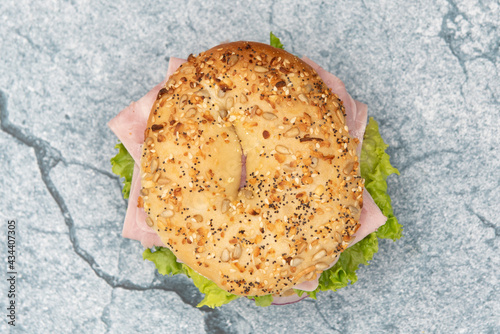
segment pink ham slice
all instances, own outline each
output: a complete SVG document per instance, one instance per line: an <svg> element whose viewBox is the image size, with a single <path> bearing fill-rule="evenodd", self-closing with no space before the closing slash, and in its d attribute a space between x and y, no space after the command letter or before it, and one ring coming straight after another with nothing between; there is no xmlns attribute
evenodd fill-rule
<svg viewBox="0 0 500 334"><path fill-rule="evenodd" d="M359 147L360 149L367 121L367 105L353 99L347 91L343 82L339 78L325 70L309 58L303 56L302 60L311 66L315 70L325 83L340 99L343 103L346 113L346 123L349 129L351 135L359 139L360 143Z"/></svg>
<svg viewBox="0 0 500 334"><path fill-rule="evenodd" d="M124 226L122 233L123 237L141 241L142 247L149 248L155 246L164 246L160 238L146 223L146 212L141 208L137 208L137 199L138 199L141 187L141 180L139 176L140 167L136 164L134 168L133 176Z"/></svg>
<svg viewBox="0 0 500 334"><path fill-rule="evenodd" d="M123 110L114 118L108 122L108 126L117 136L131 155L137 164L139 163L141 154L142 146L144 139L144 131L146 128L148 118L153 104L157 97L158 92L163 86L170 75L174 73L180 65L186 61L182 59L171 57L169 63L167 74L164 80L149 92L137 102L133 102Z"/></svg>
<svg viewBox="0 0 500 334"><path fill-rule="evenodd" d="M359 149L359 154L361 148L364 134L367 123L367 113L368 109L367 105L355 100L356 112L356 117L354 123L354 127L350 127L350 134L355 137L359 139L360 143L358 147Z"/></svg>
<svg viewBox="0 0 500 334"><path fill-rule="evenodd" d="M380 227L387 221L387 217L385 217L379 208L375 203L369 192L364 188L363 197L363 206L360 219L360 226L355 234L355 238L350 245L351 246L363 239L369 234L376 231Z"/></svg>
<svg viewBox="0 0 500 334"><path fill-rule="evenodd" d="M136 163L132 183L131 190L123 232L124 237L140 241L144 247L165 246L157 235L145 222L146 214L142 208L137 208L137 202L140 190L140 181L138 164L140 160L142 143L144 139L144 133L151 108L159 91L169 77L186 60L171 57L165 80L154 88L138 101L132 103L107 124L128 150ZM343 102L346 113L346 121L350 134L362 141L367 121L367 106L359 101L355 101L347 92L343 83L340 79L323 69L317 64L305 56L303 60L316 70L322 79L332 91L336 93ZM351 246L369 234L375 231L386 222L386 218L365 189L364 194L364 202L360 220L360 227L355 235L355 239ZM272 304L284 304L296 302L306 297L294 295L287 297L275 297ZM311 291L317 288L318 280L301 283L294 287L305 291Z"/></svg>
<svg viewBox="0 0 500 334"><path fill-rule="evenodd" d="M273 300L272 305L286 305L296 303L308 297L308 295L306 294L301 295L303 296L298 296L298 295L294 293L294 294L289 296L283 297L274 297Z"/></svg>
<svg viewBox="0 0 500 334"><path fill-rule="evenodd" d="M170 59L166 77L162 82L155 87L137 102L133 102L107 124L110 128L124 145L135 161L134 171L133 175L126 216L122 232L123 237L141 241L142 245L147 248L154 246L164 246L159 236L146 223L146 214L142 208L138 208L137 205L141 185L140 184L139 166L142 146L144 139L144 133L151 108L156 98L159 91L163 86L170 75L174 73L177 69L186 60L172 57Z"/></svg>

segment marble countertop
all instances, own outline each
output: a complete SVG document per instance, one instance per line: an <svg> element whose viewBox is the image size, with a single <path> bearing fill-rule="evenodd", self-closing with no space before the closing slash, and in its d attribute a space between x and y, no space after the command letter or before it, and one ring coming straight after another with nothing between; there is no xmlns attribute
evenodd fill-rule
<svg viewBox="0 0 500 334"><path fill-rule="evenodd" d="M16 327L7 324L8 269L3 269L0 287L0 332L57 333L152 333L382 333L500 333L500 237L500 155L499 2L491 0L395 2L337 1L333 4L315 1L232 2L230 7L214 1L161 2L145 1L39 1L0 1L0 180L1 256L7 267L7 221L16 219ZM228 40L268 41L269 30L279 36L288 51L311 58L342 79L353 97L369 105L369 114L378 121L393 164L402 174L389 177L389 192L393 200L394 212L404 226L404 237L398 241L383 240L372 262L358 270L359 281L352 286L292 305L260 308L244 298L217 309L195 308L202 297L185 276L165 278L155 272L152 263L143 261L140 243L120 237L127 203L121 197L121 181L112 174L109 160L115 153L116 138L105 123L163 79L170 56L182 58Z"/></svg>

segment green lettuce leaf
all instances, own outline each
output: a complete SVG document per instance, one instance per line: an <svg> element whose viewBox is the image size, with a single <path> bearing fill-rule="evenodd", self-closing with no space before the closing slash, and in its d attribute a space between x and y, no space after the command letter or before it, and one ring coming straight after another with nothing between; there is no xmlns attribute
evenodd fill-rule
<svg viewBox="0 0 500 334"><path fill-rule="evenodd" d="M199 274L187 266L183 264L183 268L186 270L186 275L192 278L195 286L199 289L201 293L205 294L204 299L196 307L207 306L213 308L226 304L240 297L230 293L224 290L219 287L212 281Z"/></svg>
<svg viewBox="0 0 500 334"><path fill-rule="evenodd" d="M368 261L372 259L374 254L378 251L378 241L376 233L371 233L361 241L345 250L340 256L339 261L331 268L322 273L319 279L318 288L313 291L307 292L299 290L295 290L300 296L304 293L315 299L318 292L329 290L335 291L357 281L356 271L359 267L360 264L368 265Z"/></svg>
<svg viewBox="0 0 500 334"><path fill-rule="evenodd" d="M249 297L249 299L254 299L256 305L258 306L265 307L270 306L273 300L273 296L271 295L267 295L263 296L259 296Z"/></svg>
<svg viewBox="0 0 500 334"><path fill-rule="evenodd" d="M176 257L168 248L162 247L158 247L153 251L150 249L146 249L143 253L143 259L148 260L154 263L159 273L163 275L174 275L182 273L185 273L182 263L177 262Z"/></svg>
<svg viewBox="0 0 500 334"><path fill-rule="evenodd" d="M270 45L277 48L284 49L284 47L279 38L275 36L271 31L270 33Z"/></svg>
<svg viewBox="0 0 500 334"><path fill-rule="evenodd" d="M387 184L386 180L388 176L394 173L399 175L399 171L390 164L389 157L385 150L388 146L383 140L379 132L378 124L371 116L365 132L363 143L360 162L361 175L365 180L365 186L368 191L382 212L388 219L386 223L376 231L378 238L386 238L396 240L402 236L402 226L397 220L393 213L391 204L391 200L387 192Z"/></svg>
<svg viewBox="0 0 500 334"><path fill-rule="evenodd" d="M212 308L224 305L235 299L239 298L239 296L230 293L218 287L215 283L196 272L185 264L178 263L175 256L172 251L165 247L157 247L153 250L147 248L143 253L143 259L148 260L154 263L159 273L163 275L169 275L184 274L191 278L194 284L205 296L203 300L196 306L198 307L207 306Z"/></svg>
<svg viewBox="0 0 500 334"><path fill-rule="evenodd" d="M112 165L112 172L120 177L124 177L124 185L122 191L123 196L125 199L129 199L130 190L132 179L134 165L134 161L133 159L122 143L119 143L114 147L120 150L110 161Z"/></svg>

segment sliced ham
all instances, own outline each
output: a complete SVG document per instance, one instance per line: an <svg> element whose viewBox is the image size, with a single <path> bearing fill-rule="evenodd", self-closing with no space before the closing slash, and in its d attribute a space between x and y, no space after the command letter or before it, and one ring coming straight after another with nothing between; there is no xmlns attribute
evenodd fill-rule
<svg viewBox="0 0 500 334"><path fill-rule="evenodd" d="M353 99L347 91L343 82L339 78L325 70L309 58L303 56L302 60L311 66L315 70L325 83L340 99L342 101L345 108L346 116L346 125L348 126L350 134L358 139L360 142L359 149L362 142L367 120L367 105Z"/></svg>
<svg viewBox="0 0 500 334"><path fill-rule="evenodd" d="M294 294L289 296L283 297L274 297L273 300L272 305L284 305L296 303L308 297L308 295L307 294L303 294L303 295L299 297L298 295L294 293Z"/></svg>
<svg viewBox="0 0 500 334"><path fill-rule="evenodd" d="M361 148L364 134L367 123L367 113L368 109L367 105L356 100L355 99L356 115L354 123L354 127L349 127L349 131L351 135L359 139L360 142L358 147L359 149L359 154Z"/></svg>
<svg viewBox="0 0 500 334"><path fill-rule="evenodd" d="M155 233L151 227L147 226L146 221L146 214L143 208L137 208L137 202L141 187L139 171L140 170L137 164L134 167L133 176L126 215L122 233L123 237L141 241L141 243L146 249L155 246L164 246L159 236Z"/></svg>
<svg viewBox="0 0 500 334"><path fill-rule="evenodd" d="M346 122L349 129L355 128L356 110L355 101L348 93L343 82L339 78L320 67L319 65L310 59L304 56L302 60L311 66L315 70L325 83L329 87L333 93L337 95L343 103L346 110Z"/></svg>
<svg viewBox="0 0 500 334"><path fill-rule="evenodd" d="M133 102L107 124L124 145L133 158L135 163L127 211L122 232L123 237L141 241L142 245L147 248L154 246L164 246L159 236L146 223L146 214L143 209L137 207L138 199L141 186L140 184L139 165L144 134L150 111L159 91L163 86L170 75L174 73L177 69L186 60L172 57L169 62L166 78L137 102Z"/></svg>
<svg viewBox="0 0 500 334"><path fill-rule="evenodd" d="M163 86L170 75L174 73L181 64L186 61L183 59L171 57L169 63L166 77L161 83L156 86L137 102L133 102L123 110L114 118L108 122L108 127L113 131L123 144L134 160L138 164L140 160L142 145L144 141L144 132L151 109L159 91Z"/></svg>
<svg viewBox="0 0 500 334"><path fill-rule="evenodd" d="M122 233L124 237L141 241L143 247L164 246L159 237L145 222L146 215L143 209L137 207L140 188L139 164L146 126L150 111L158 93L170 75L174 73L185 60L171 57L166 77L163 82L155 87L137 102L133 102L107 124L124 145L136 162L134 170L126 217ZM346 111L346 121L350 134L360 140L360 149L367 121L367 105L355 100L347 93L345 86L341 80L325 70L307 57L301 58L314 69L326 84L342 101ZM365 188L364 194L363 205L360 221L360 227L351 246L383 225L387 219L382 213ZM275 297L272 304L282 304L293 303L306 297L294 295L287 297ZM319 277L314 281L307 281L293 287L306 291L316 290ZM335 265L336 261L329 266ZM240 181L244 184L244 179Z"/></svg>
<svg viewBox="0 0 500 334"><path fill-rule="evenodd" d="M363 197L363 206L360 219L360 226L355 235L355 239L351 242L350 247L366 237L369 234L375 231L380 227L387 221L387 217L385 217L379 208L375 203L369 192L364 188Z"/></svg>
<svg viewBox="0 0 500 334"><path fill-rule="evenodd" d="M319 281L319 276L317 275L316 279L302 282L302 283L296 285L294 288L297 289L305 291L313 291L318 287ZM339 257L337 257L328 267L326 270L329 269L335 265L338 261ZM274 297L277 298L283 298L281 297Z"/></svg>

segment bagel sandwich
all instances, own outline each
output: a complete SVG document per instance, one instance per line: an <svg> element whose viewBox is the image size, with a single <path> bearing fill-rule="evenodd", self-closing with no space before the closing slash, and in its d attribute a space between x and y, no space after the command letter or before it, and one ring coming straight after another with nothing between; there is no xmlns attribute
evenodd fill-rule
<svg viewBox="0 0 500 334"><path fill-rule="evenodd" d="M394 216L386 190L386 177L398 171L391 166L377 124L372 118L366 126L366 106L350 98L341 82L307 58L301 59L285 51L277 38L271 34L271 45L245 41L221 44L197 55L191 55L184 61L171 57L166 81L156 87L141 100L133 103L108 124L123 142L118 145L119 153L112 159L113 171L125 179L124 195L130 196L123 236L139 239L146 248L143 257L154 262L161 274L187 274L205 296L200 305L215 307L240 297L254 299L257 305L284 304L297 301L308 296L315 298L319 290L335 290L357 280L355 272L361 262L366 265L378 248L378 237L396 239L401 236L401 227Z"/></svg>

